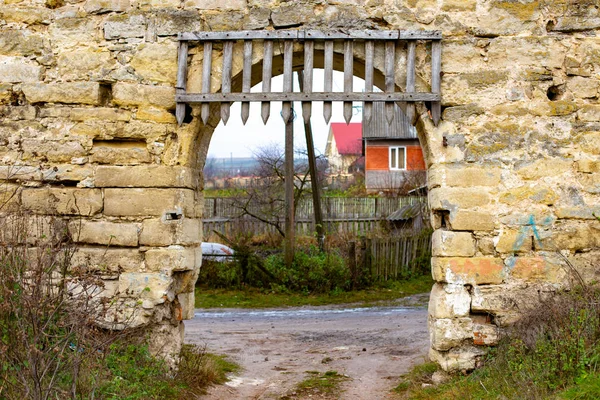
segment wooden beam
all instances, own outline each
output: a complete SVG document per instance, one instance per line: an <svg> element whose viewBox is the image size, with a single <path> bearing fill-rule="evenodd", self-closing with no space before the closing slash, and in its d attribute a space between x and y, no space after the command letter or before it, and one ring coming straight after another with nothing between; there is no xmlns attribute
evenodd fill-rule
<svg viewBox="0 0 600 400"><path fill-rule="evenodd" d="M345 40L344 45L344 93L348 94L353 92L353 66L354 62L353 45L353 40ZM352 116L352 101L346 101L343 105L343 113L346 124L350 123Z"/></svg>
<svg viewBox="0 0 600 400"><path fill-rule="evenodd" d="M374 70L374 41L366 41L365 44L365 92L373 92ZM363 109L363 120L365 123L369 123L372 117L372 102L364 102Z"/></svg>
<svg viewBox="0 0 600 400"><path fill-rule="evenodd" d="M289 94L293 93L293 42L290 40L284 42L284 61L283 92ZM289 101L284 101L282 105L282 116L283 120L286 125L291 118L292 120L292 103Z"/></svg>
<svg viewBox="0 0 600 400"><path fill-rule="evenodd" d="M432 43L432 50L431 69L432 73L431 82L431 91L434 93L440 94L441 90L441 57L442 49L441 40L433 40ZM431 103L431 112L434 125L437 126L439 123L441 116L441 101L439 100Z"/></svg>
<svg viewBox="0 0 600 400"><path fill-rule="evenodd" d="M410 93L398 92L391 93L379 92L355 92L351 93L331 92L318 92L308 93L294 92L288 93L278 92L260 93L254 92L252 93L211 93L207 94L195 93L189 93L181 95L176 95L176 101L188 103L219 102L229 102L242 101L257 102L282 101L286 102L301 101L322 101L326 102L337 101L363 101L406 102L429 101L438 101L442 99L439 93L419 92Z"/></svg>
<svg viewBox="0 0 600 400"><path fill-rule="evenodd" d="M406 93L415 93L415 69L416 47L416 41L412 40L407 43L407 72ZM406 110L406 114L408 119L413 126L416 118L416 112L414 103L408 103Z"/></svg>
<svg viewBox="0 0 600 400"><path fill-rule="evenodd" d="M188 49L188 42L180 42L178 50L178 62L177 79L176 94L185 94L186 92L187 69ZM186 103L176 103L176 119L179 126L181 126L185 117L185 111Z"/></svg>
<svg viewBox="0 0 600 400"><path fill-rule="evenodd" d="M222 76L222 88L221 90L223 95L230 94L231 90L232 59L233 55L233 42L225 42L223 46L223 53ZM230 116L230 100L224 100L221 105L221 117L223 122L225 126Z"/></svg>
<svg viewBox="0 0 600 400"><path fill-rule="evenodd" d="M273 54L273 41L269 40L265 40L263 45L264 47L262 79L263 79L262 88L263 93L271 93L272 64ZM270 114L270 101L263 101L261 105L261 116L264 124L266 124L269 118Z"/></svg>
<svg viewBox="0 0 600 400"><path fill-rule="evenodd" d="M178 40L183 41L193 41L216 40L224 41L231 40L242 40L279 39L302 40L314 39L319 40L344 40L348 39L361 40L370 40L374 39L383 40L404 40L408 39L417 40L434 40L442 38L442 31L407 30L403 31L393 30L360 30L334 31L306 30L276 30L274 31L238 31L208 32L187 32L178 34Z"/></svg>
<svg viewBox="0 0 600 400"><path fill-rule="evenodd" d="M385 44L385 85L386 93L395 93L395 41L386 41ZM394 116L394 103L386 103L385 108L386 117L388 124L392 123Z"/></svg>
<svg viewBox="0 0 600 400"><path fill-rule="evenodd" d="M327 40L324 44L324 91L327 92L332 93L333 69L333 41ZM325 101L323 105L323 113L326 123L328 124L332 115L332 105L331 101Z"/></svg>
<svg viewBox="0 0 600 400"><path fill-rule="evenodd" d="M243 66L243 74L242 93L250 93L251 85L252 54L252 40L245 40L244 43ZM241 117L243 125L245 125L249 116L250 108L250 102L242 102L241 107Z"/></svg>
<svg viewBox="0 0 600 400"><path fill-rule="evenodd" d="M300 91L307 94L312 92L313 80L313 71L314 41L306 41L304 44L304 70L301 78L299 72ZM312 108L312 102L308 101L302 103L302 108L304 123L305 125L310 123Z"/></svg>
<svg viewBox="0 0 600 400"><path fill-rule="evenodd" d="M211 89L211 81L212 59L212 43L213 42L209 41L204 42L203 57L202 87L202 93L210 93ZM206 126L210 115L210 103L203 103L201 107L201 119Z"/></svg>

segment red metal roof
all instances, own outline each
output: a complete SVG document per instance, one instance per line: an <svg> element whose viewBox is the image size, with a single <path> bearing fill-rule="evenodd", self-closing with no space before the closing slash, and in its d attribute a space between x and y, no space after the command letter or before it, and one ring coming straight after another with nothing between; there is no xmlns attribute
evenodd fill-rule
<svg viewBox="0 0 600 400"><path fill-rule="evenodd" d="M362 123L352 123L348 124L341 122L339 123L331 123L330 126L339 154L344 155L362 155Z"/></svg>

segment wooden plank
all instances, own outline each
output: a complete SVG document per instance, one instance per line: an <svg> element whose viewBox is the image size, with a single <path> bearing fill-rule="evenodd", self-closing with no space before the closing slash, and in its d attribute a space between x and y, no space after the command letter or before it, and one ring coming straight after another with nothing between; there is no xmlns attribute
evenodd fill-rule
<svg viewBox="0 0 600 400"><path fill-rule="evenodd" d="M416 47L416 41L412 40L407 43L407 74L406 93L415 93L415 69ZM414 103L407 104L406 113L408 119L413 126L416 121L416 112Z"/></svg>
<svg viewBox="0 0 600 400"><path fill-rule="evenodd" d="M346 40L344 43L344 93L349 94L353 92L353 66L354 62L353 51L353 40ZM344 102L343 107L343 112L344 118L347 124L349 124L352 118L352 102Z"/></svg>
<svg viewBox="0 0 600 400"><path fill-rule="evenodd" d="M251 80L252 58L252 40L244 40L243 67L242 93L249 93L251 88ZM250 102L242 102L241 107L241 117L243 125L245 125L249 116L250 108Z"/></svg>
<svg viewBox="0 0 600 400"><path fill-rule="evenodd" d="M385 41L385 83L386 93L393 93L395 90L395 41ZM394 115L394 109L395 105L391 102L387 102L385 106L386 118L389 125L393 121Z"/></svg>
<svg viewBox="0 0 600 400"><path fill-rule="evenodd" d="M356 101L389 102L434 101L438 101L441 99L440 94L436 93L422 92L409 93L399 92L392 93L376 92L355 92L351 93L329 92L315 92L308 94L299 92L285 93L281 92L263 93L254 93L214 93L206 94L190 93L182 95L176 95L176 101L189 103L218 102L251 101L249 102L278 101L290 102L297 101L323 101L327 102L336 101Z"/></svg>
<svg viewBox="0 0 600 400"><path fill-rule="evenodd" d="M188 49L188 42L179 42L178 55L178 62L177 79L176 94L186 94L186 79L187 71ZM176 105L176 119L179 126L181 126L185 117L185 112L186 104L178 102Z"/></svg>
<svg viewBox="0 0 600 400"><path fill-rule="evenodd" d="M231 91L231 77L232 69L233 47L233 42L229 41L224 43L223 48L222 82L222 87L221 91L224 96L228 95ZM230 100L226 99L221 103L221 118L223 122L225 126L230 116Z"/></svg>
<svg viewBox="0 0 600 400"><path fill-rule="evenodd" d="M306 93L311 93L313 85L314 43L313 41L306 41L304 44L304 66L302 83L301 92ZM302 102L302 108L303 116L305 125L310 124L311 113L312 109L312 102Z"/></svg>
<svg viewBox="0 0 600 400"><path fill-rule="evenodd" d="M263 65L263 69L262 80L263 78L262 89L263 93L271 93L272 64L273 52L273 41L269 40L265 40L263 46L264 46ZM261 117L265 125L270 115L270 101L264 101L261 105Z"/></svg>
<svg viewBox="0 0 600 400"><path fill-rule="evenodd" d="M333 94L332 91L333 64L333 41L327 40L324 44L324 92ZM325 101L323 105L323 113L325 121L328 125L332 115L332 105L331 101Z"/></svg>
<svg viewBox="0 0 600 400"><path fill-rule="evenodd" d="M293 43L290 39L284 42L284 61L283 92L290 95L293 91L293 82L292 78L293 70ZM286 125L292 116L292 103L289 101L284 101L282 105L282 116L283 120Z"/></svg>
<svg viewBox="0 0 600 400"><path fill-rule="evenodd" d="M365 92L373 92L374 70L374 41L365 41ZM363 108L363 121L369 123L371 119L372 115L372 102L365 102Z"/></svg>
<svg viewBox="0 0 600 400"><path fill-rule="evenodd" d="M211 89L211 81L212 59L212 43L213 42L209 41L204 42L203 57L202 87L202 93L210 93ZM206 126L210 113L210 103L203 103L201 106L201 119Z"/></svg>
<svg viewBox="0 0 600 400"><path fill-rule="evenodd" d="M441 40L433 40L432 43L432 53L431 66L432 70L431 85L431 90L433 93L440 94L441 90L441 59L442 47ZM441 117L441 101L436 101L431 103L431 110L433 122L435 126L437 126Z"/></svg>
<svg viewBox="0 0 600 400"><path fill-rule="evenodd" d="M276 30L274 31L250 31L190 32L180 33L177 39L181 41L226 40L269 39L280 39L305 40L309 39L324 40L330 39L341 40L345 39L364 40L374 39L385 40L411 39L416 40L427 40L442 39L442 31L406 30L407 31L390 30L348 30L343 32L339 31L299 30Z"/></svg>

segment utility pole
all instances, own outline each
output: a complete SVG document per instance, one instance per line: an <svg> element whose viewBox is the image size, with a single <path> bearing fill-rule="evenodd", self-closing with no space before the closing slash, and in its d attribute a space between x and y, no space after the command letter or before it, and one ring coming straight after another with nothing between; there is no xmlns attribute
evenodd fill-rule
<svg viewBox="0 0 600 400"><path fill-rule="evenodd" d="M319 181L318 180L316 164L316 158L314 148L314 144L310 120L304 120L304 127L306 140L310 174L311 178L311 186L312 192L315 223L315 227L320 250L324 252L324 230L321 205ZM304 75L304 71L299 71L298 74L299 87L301 92L304 91L303 87Z"/></svg>

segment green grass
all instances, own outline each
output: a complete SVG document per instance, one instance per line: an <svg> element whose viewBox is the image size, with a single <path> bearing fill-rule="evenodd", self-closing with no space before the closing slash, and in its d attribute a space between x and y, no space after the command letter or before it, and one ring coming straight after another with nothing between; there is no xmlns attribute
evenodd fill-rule
<svg viewBox="0 0 600 400"><path fill-rule="evenodd" d="M337 398L340 393L340 387L341 383L349 379L346 375L339 375L337 371L328 371L320 374L318 371L307 371L308 377L296 385L296 389L292 395L284 396L281 398L284 400L289 399L311 397L319 396L317 398Z"/></svg>
<svg viewBox="0 0 600 400"><path fill-rule="evenodd" d="M267 308L297 306L314 306L335 304L358 303L367 306L374 302L389 301L416 294L429 292L433 284L431 276L426 275L405 281L389 282L384 286L374 287L370 289L346 292L337 292L326 294L279 293L253 288L248 288L244 290L220 289L210 289L202 287L196 287L196 298L195 307L200 308Z"/></svg>

